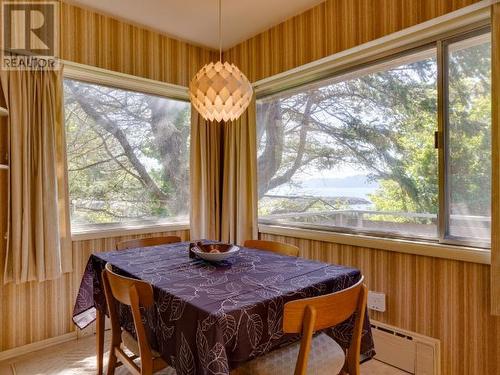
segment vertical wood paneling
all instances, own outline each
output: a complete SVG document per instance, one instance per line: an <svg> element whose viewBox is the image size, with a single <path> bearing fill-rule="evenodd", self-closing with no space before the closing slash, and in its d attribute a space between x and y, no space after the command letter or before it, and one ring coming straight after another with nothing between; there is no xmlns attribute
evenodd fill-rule
<svg viewBox="0 0 500 375"><path fill-rule="evenodd" d="M252 82L259 80L373 40L415 25L475 3L480 0L329 0L264 32L226 51L224 55L225 59L238 65Z"/></svg>
<svg viewBox="0 0 500 375"><path fill-rule="evenodd" d="M492 265L491 282L493 287L491 310L494 314L500 315L500 4L496 3L492 8L492 166L493 170L492 177L492 202L495 202L492 208Z"/></svg>
<svg viewBox="0 0 500 375"><path fill-rule="evenodd" d="M159 233L143 236L132 236L98 239L73 242L73 272L65 274L62 278L52 281L40 282L31 282L17 285L12 283L0 286L0 321L2 322L0 332L0 351L6 350L66 334L75 330L72 320L72 310L83 272L89 257L91 253L114 250L117 242L131 238L150 237L164 235L178 235L184 240L189 240L189 230L178 231Z"/></svg>
<svg viewBox="0 0 500 375"><path fill-rule="evenodd" d="M442 360L442 375L500 374L500 317L491 316L489 310L489 295L490 291L489 274L489 266L485 265L378 250L267 234L261 234L262 239L292 243L300 247L302 257L351 266L361 269L366 278L368 289L384 292L387 296L387 311L383 313L371 311L371 317L379 321L396 326L441 340Z"/></svg>
<svg viewBox="0 0 500 375"><path fill-rule="evenodd" d="M190 80L200 68L214 57L214 50L191 45L185 42L177 40L148 29L126 23L98 13L62 2L61 7L61 59L155 80L181 85L188 86Z"/></svg>
<svg viewBox="0 0 500 375"><path fill-rule="evenodd" d="M488 266L322 242L268 235L262 235L267 239L286 241L299 245L304 256L333 263L351 265L359 268L365 273L369 288L387 293L388 310L384 313L371 313L374 319L440 339L442 343L442 374L500 374L500 318L489 316L490 290L490 270ZM458 9L478 0L328 0L313 9L272 28L236 46L225 53L225 58L235 63L254 81L273 75ZM96 13L63 3L62 10L61 57L67 60L133 75L186 86L199 68L213 57L213 52ZM73 246L73 260L74 272L54 281L0 286L0 319L2 326L0 333L0 351L61 335L72 331L71 310L84 267L91 252L114 249L115 241L126 238L103 239L75 242ZM190 231L174 232L187 240ZM5 194L0 186L0 199Z"/></svg>
<svg viewBox="0 0 500 375"><path fill-rule="evenodd" d="M0 204L0 273L2 273L4 268L4 258L6 243L5 235L7 231L7 205ZM8 154L8 117L0 117L0 164L8 164L7 156ZM8 202L8 170L0 170L0 202ZM3 102L3 94L0 87L0 106L6 106ZM1 315L0 320L1 322Z"/></svg>
<svg viewBox="0 0 500 375"><path fill-rule="evenodd" d="M369 288L387 293L388 310L384 313L373 312L372 317L377 320L439 339L442 343L442 373L451 375L486 374L500 374L500 318L490 316L490 266L344 245L263 234L262 238L294 243L301 248L304 256L315 259L358 267L365 273ZM225 58L239 66L252 82L271 76L418 24L478 2L474 0L329 0L256 36L226 51ZM494 33L500 33L500 6L495 6L497 15ZM500 275L496 275L496 283L500 285ZM496 303L500 312L500 295ZM493 51L498 55L498 47Z"/></svg>
<svg viewBox="0 0 500 375"><path fill-rule="evenodd" d="M132 75L185 86L200 67L211 59L213 51L185 43L158 33L62 2L61 11L60 57L66 60ZM71 318L73 304L79 285L84 267L91 252L114 249L116 241L128 238L110 238L97 240L73 242L73 272L53 281L0 285L0 351L6 350L65 334L74 330ZM0 172L0 234L2 238L6 228L5 206L1 203L6 201L7 172ZM6 129L0 125L0 159L3 163L6 134ZM0 241L0 264L3 268L4 241ZM172 232L186 240L189 236L189 231Z"/></svg>

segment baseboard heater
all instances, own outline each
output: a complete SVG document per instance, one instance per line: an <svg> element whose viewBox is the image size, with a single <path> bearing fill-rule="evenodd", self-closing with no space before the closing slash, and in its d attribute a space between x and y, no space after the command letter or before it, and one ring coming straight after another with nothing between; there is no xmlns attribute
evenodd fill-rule
<svg viewBox="0 0 500 375"><path fill-rule="evenodd" d="M440 342L439 340L375 321L371 321L376 353L375 359L400 369L410 374L421 375L440 375Z"/></svg>

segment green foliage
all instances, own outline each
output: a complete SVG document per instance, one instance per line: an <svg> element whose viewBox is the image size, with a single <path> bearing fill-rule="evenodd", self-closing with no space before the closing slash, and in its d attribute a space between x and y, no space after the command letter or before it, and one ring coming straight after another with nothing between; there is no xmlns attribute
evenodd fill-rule
<svg viewBox="0 0 500 375"><path fill-rule="evenodd" d="M136 220L150 220L187 215L188 203L188 170L189 104L149 95L68 80L64 80L65 94L66 130L70 194L73 224L107 223Z"/></svg>
<svg viewBox="0 0 500 375"><path fill-rule="evenodd" d="M487 44L454 51L450 54L450 70L449 74L450 88L450 110L449 114L450 130L450 168L448 172L448 178L451 189L452 214L460 214L486 216L490 216L491 175L491 82L491 57L490 46Z"/></svg>
<svg viewBox="0 0 500 375"><path fill-rule="evenodd" d="M323 170L347 169L358 174L367 174L369 179L378 182L379 188L369 196L375 211L438 214L438 153L434 145L434 133L438 128L437 99L437 60L430 56L423 59L401 63L359 75L352 74L348 79L315 85L296 93L262 101L258 108L259 179L260 215L299 211L283 199L271 199L265 196L271 190L284 184L301 185L298 176L314 175ZM481 42L476 45L451 44L449 56L449 122L447 166L447 184L451 214L488 216L490 204L491 133L490 94L490 43ZM412 221L403 215L390 221L407 222ZM383 217L371 216L374 221Z"/></svg>

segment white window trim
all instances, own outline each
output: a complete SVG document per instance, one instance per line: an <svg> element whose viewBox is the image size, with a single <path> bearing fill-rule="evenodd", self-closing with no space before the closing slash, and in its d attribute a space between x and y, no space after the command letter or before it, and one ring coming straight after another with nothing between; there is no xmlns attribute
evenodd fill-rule
<svg viewBox="0 0 500 375"><path fill-rule="evenodd" d="M63 65L64 78L66 78L107 86L154 95L185 101L189 101L189 95L188 88L183 86L171 84L140 77L99 68L64 60Z"/></svg>
<svg viewBox="0 0 500 375"><path fill-rule="evenodd" d="M290 237L352 246L364 248L377 249L400 253L439 258L490 265L491 263L491 250L472 247L459 246L407 239L394 239L355 234L306 229L274 225L265 225L259 224L259 233Z"/></svg>
<svg viewBox="0 0 500 375"><path fill-rule="evenodd" d="M137 235L157 233L172 232L177 231L190 230L190 226L189 222L185 222L159 223L161 222L154 224L149 223L144 225L138 224L134 225L120 224L102 224L102 228L97 228L93 227L89 229L83 229L76 231L72 231L72 241L80 241L107 238L119 237Z"/></svg>
<svg viewBox="0 0 500 375"><path fill-rule="evenodd" d="M179 100L189 101L189 93L187 87L167 83L121 73L69 61L63 61L63 74L64 78L77 80L93 84L97 84L127 90ZM103 224L98 228L90 225L88 230L84 228L75 230L71 229L72 241L79 241L115 237L185 230L189 230L190 226L188 221L178 222L166 222L162 219L157 222L140 224L141 223L128 224L124 223L114 224Z"/></svg>

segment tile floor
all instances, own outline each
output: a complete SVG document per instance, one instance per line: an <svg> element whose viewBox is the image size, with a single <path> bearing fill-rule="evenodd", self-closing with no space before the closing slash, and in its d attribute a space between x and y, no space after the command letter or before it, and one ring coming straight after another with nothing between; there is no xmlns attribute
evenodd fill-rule
<svg viewBox="0 0 500 375"><path fill-rule="evenodd" d="M96 371L95 346L94 336L88 336L83 338L55 346L9 360L10 361L0 362L0 375L95 375ZM362 366L362 375L406 375L407 373L378 361L374 360L366 362ZM115 374L118 375L125 375L129 373L125 368L119 367Z"/></svg>

